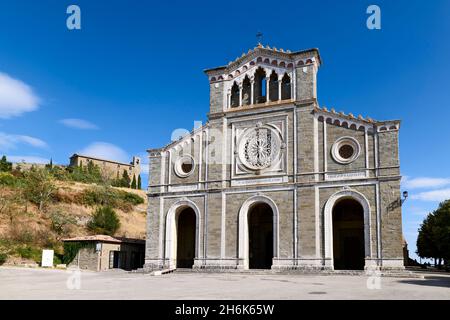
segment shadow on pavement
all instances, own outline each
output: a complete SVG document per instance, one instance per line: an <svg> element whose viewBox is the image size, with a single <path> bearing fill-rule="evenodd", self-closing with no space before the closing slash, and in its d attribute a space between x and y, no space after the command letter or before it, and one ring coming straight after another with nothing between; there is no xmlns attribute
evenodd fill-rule
<svg viewBox="0 0 450 320"><path fill-rule="evenodd" d="M450 277L442 277L430 276L426 276L426 278L424 279L417 279L400 280L399 283L411 284L424 286L443 287L450 288Z"/></svg>

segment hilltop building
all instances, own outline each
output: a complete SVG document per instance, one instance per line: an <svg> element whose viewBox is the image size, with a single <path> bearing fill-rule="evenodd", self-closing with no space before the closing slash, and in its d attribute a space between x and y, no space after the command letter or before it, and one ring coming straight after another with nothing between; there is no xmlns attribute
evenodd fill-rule
<svg viewBox="0 0 450 320"><path fill-rule="evenodd" d="M102 172L106 174L109 178L113 179L122 177L123 171L126 171L132 182L134 176L137 182L140 172L140 158L135 156L130 163L124 163L111 160L98 158L85 155L75 154L70 157L70 166L87 166L89 162L91 162L99 167Z"/></svg>

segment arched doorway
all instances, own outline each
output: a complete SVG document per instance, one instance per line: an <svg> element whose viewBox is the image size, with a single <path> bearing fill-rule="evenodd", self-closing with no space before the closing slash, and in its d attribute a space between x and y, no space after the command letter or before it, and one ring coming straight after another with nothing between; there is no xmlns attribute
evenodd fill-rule
<svg viewBox="0 0 450 320"><path fill-rule="evenodd" d="M194 263L195 253L196 222L196 215L193 209L189 207L187 207L178 214L177 223L177 241L176 268L192 268Z"/></svg>
<svg viewBox="0 0 450 320"><path fill-rule="evenodd" d="M336 203L333 208L332 213L333 239L333 252L334 270L363 270L365 262L364 219L364 210L361 204L354 199L348 198L343 198Z"/></svg>
<svg viewBox="0 0 450 320"><path fill-rule="evenodd" d="M248 215L248 228L249 235L248 239L249 243L249 269L270 269L272 265L272 260L274 256L273 251L273 212L270 206L266 203L255 203L250 209Z"/></svg>

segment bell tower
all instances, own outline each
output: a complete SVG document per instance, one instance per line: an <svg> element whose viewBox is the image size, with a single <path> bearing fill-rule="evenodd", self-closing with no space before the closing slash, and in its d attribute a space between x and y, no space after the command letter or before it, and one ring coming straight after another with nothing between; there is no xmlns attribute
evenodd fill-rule
<svg viewBox="0 0 450 320"><path fill-rule="evenodd" d="M205 70L210 84L210 115L220 114L224 112L241 110L268 105L284 104L294 102L311 102L317 99L317 72L322 62L318 49L311 49L294 52L259 45L225 66Z"/></svg>

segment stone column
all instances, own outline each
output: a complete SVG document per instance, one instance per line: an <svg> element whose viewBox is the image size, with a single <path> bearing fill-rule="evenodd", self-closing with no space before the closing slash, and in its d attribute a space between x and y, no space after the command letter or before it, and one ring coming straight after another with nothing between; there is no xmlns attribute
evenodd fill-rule
<svg viewBox="0 0 450 320"><path fill-rule="evenodd" d="M254 78L252 78L251 81L251 88L250 97L251 95L250 100L250 104L253 105L254 103Z"/></svg>
<svg viewBox="0 0 450 320"><path fill-rule="evenodd" d="M231 95L230 91L228 91L227 96L227 108L231 108Z"/></svg>
<svg viewBox="0 0 450 320"><path fill-rule="evenodd" d="M267 104L270 100L270 77L266 77L266 102Z"/></svg>
<svg viewBox="0 0 450 320"><path fill-rule="evenodd" d="M278 101L279 101L283 100L281 99L282 87L282 79L280 76L278 79Z"/></svg>
<svg viewBox="0 0 450 320"><path fill-rule="evenodd" d="M241 84L243 83L239 84L239 106L242 106L242 100L243 88L243 84Z"/></svg>

